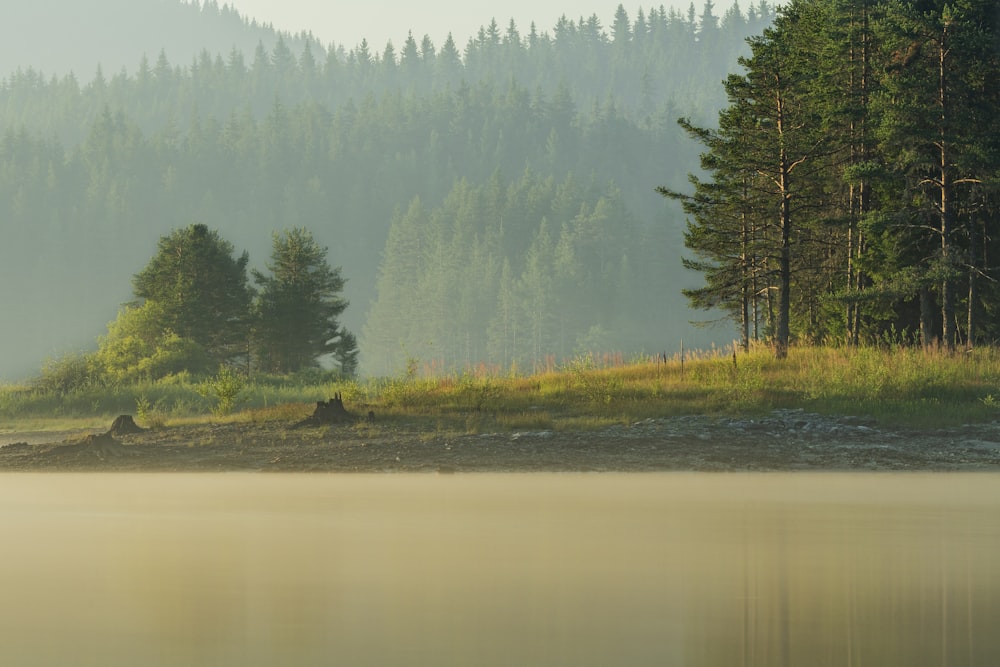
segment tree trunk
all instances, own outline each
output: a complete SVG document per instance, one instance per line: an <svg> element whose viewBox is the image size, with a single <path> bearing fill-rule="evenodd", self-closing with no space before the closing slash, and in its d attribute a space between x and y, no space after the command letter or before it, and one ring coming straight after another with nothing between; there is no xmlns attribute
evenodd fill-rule
<svg viewBox="0 0 1000 667"><path fill-rule="evenodd" d="M868 7L865 3L859 7L860 16L852 14L852 24L860 33L860 39L856 41L852 39L849 53L850 65L849 90L851 98L856 99L860 112L860 116L852 118L850 125L850 162L853 166L870 158L867 122L869 110L870 54L870 35ZM864 287L864 278L862 272L855 262L864 256L864 239L859 224L869 209L870 191L866 177L856 184L852 183L849 190L848 215L849 220L847 246L847 291L856 297ZM861 328L861 306L856 298L849 301L846 308L846 337L849 344L855 345L859 343Z"/></svg>
<svg viewBox="0 0 1000 667"><path fill-rule="evenodd" d="M782 196L780 211L780 230L781 236L779 260L778 310L774 346L776 358L783 359L787 357L790 334L790 292L791 252L791 221L788 171L786 166L787 160L782 156L782 170L780 176L780 187Z"/></svg>
<svg viewBox="0 0 1000 667"><path fill-rule="evenodd" d="M933 316L933 297L929 287L925 285L921 285L919 289L920 321L921 346L925 349L931 348L936 337L934 333Z"/></svg>
<svg viewBox="0 0 1000 667"><path fill-rule="evenodd" d="M978 262L980 226L972 221L969 237L969 265L968 288L967 319L967 334L966 349L970 350L974 347L977 334L978 321L977 308L979 297L978 275L980 270Z"/></svg>
<svg viewBox="0 0 1000 667"><path fill-rule="evenodd" d="M741 236L741 268L742 272L741 281L741 345L745 353L749 351L750 339L750 308L751 300L756 298L753 288L752 269L750 259L750 226L749 217L744 209L742 215ZM747 192L744 188L744 199Z"/></svg>
<svg viewBox="0 0 1000 667"><path fill-rule="evenodd" d="M940 122L939 129L940 211L941 260L944 273L941 286L942 328L942 343L949 352L954 351L956 344L955 319L954 280L952 273L952 245L951 240L955 214L953 198L953 186L950 170L950 152L946 134L949 118L946 63L948 54L947 41L947 27L946 32L939 46L939 94Z"/></svg>

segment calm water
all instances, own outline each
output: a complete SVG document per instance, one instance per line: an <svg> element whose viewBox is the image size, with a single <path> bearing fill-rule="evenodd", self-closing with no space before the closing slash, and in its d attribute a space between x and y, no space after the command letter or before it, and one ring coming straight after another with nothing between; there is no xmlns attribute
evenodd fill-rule
<svg viewBox="0 0 1000 667"><path fill-rule="evenodd" d="M201 475L0 475L0 665L55 666L259 665L436 666L786 665L837 666L1000 665L1000 475L657 474L653 475Z"/></svg>

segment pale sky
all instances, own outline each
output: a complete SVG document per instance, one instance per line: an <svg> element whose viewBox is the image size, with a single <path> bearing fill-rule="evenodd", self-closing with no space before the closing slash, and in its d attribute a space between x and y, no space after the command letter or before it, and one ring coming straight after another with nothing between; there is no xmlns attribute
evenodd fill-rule
<svg viewBox="0 0 1000 667"><path fill-rule="evenodd" d="M676 6L686 11L691 0L660 0L632 3L619 0L381 0L342 1L332 0L219 0L219 5L230 4L243 15L291 32L308 29L325 44L333 42L350 50L366 37L373 50L380 50L390 38L397 49L402 46L410 29L418 42L427 33L438 47L442 44L448 32L452 32L459 49L463 48L468 38L495 17L502 29L506 29L510 18L514 19L522 35L526 35L533 20L540 32L550 32L560 16L564 15L575 20L596 14L607 31L619 3L623 5L633 21L640 6L646 14L652 6ZM714 13L719 16L732 4L730 0L715 3ZM700 14L705 0L699 0L695 5Z"/></svg>

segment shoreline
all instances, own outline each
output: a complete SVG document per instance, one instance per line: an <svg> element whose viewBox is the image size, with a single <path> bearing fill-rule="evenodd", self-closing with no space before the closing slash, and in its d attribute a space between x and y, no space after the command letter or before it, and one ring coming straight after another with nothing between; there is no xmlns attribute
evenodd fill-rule
<svg viewBox="0 0 1000 667"><path fill-rule="evenodd" d="M694 416L651 419L589 431L540 430L474 434L442 431L432 427L387 422L374 425L320 426L294 429L282 422L181 425L112 437L97 430L52 433L55 439L44 442L43 431L0 436L0 472L29 471L134 472L265 471L294 472L607 472L708 471L1000 471L1000 423L992 423L927 430L886 429L855 417L826 417L798 410L778 410L756 419Z"/></svg>

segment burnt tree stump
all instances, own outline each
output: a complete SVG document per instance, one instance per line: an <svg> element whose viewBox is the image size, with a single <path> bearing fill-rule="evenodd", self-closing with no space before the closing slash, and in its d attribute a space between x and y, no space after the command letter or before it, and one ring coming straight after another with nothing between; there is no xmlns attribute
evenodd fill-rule
<svg viewBox="0 0 1000 667"><path fill-rule="evenodd" d="M294 425L293 428L311 426L338 425L348 423L353 423L357 421L357 417L346 410L343 405L342 394L338 392L332 398L327 401L317 401L315 410L312 415Z"/></svg>
<svg viewBox="0 0 1000 667"><path fill-rule="evenodd" d="M114 420L110 429L107 433L112 436L119 436L123 435L141 433L147 430L138 426L131 415L120 415Z"/></svg>

